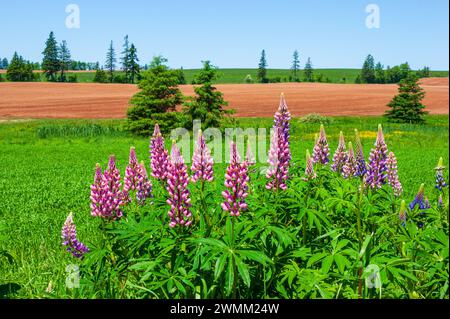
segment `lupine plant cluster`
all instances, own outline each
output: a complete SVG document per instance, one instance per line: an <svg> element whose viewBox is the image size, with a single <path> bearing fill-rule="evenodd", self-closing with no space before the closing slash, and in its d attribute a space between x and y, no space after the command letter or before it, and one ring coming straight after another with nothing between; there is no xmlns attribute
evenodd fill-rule
<svg viewBox="0 0 450 319"><path fill-rule="evenodd" d="M134 147L130 149L129 161L122 180L114 155L110 156L106 169L102 171L100 164L96 165L90 198L91 217L99 219L103 242L86 245L78 240L71 212L62 229L63 246L82 263L82 284L85 290L93 289L97 297L116 298L420 298L448 298L448 186L442 157L435 168L436 189L422 183L415 198L403 198L403 188L398 174L401 169L394 152L389 150L380 124L375 142L366 158L357 129L348 144L342 131L339 136L327 137L324 125L320 125L312 150L306 149L305 161L296 161L291 154L290 127L291 117L283 94L274 118L267 163L256 163L251 146L247 144L246 154L240 155L236 143L229 144L230 157L224 172L215 163L202 132L197 132L192 162L189 168L174 140L169 152L157 124L150 139L149 176L144 162L139 162ZM329 141L337 142L337 147L331 156ZM433 173L433 166L425 169Z"/></svg>

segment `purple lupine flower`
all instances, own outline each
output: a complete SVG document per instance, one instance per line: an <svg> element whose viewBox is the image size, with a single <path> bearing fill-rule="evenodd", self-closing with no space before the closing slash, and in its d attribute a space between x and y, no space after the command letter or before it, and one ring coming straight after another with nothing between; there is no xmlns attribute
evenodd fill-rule
<svg viewBox="0 0 450 319"><path fill-rule="evenodd" d="M443 171L445 168L445 166L443 164L443 159L444 158L440 157L437 167L435 167L436 173L436 178L435 182L436 182L435 188L436 188L440 191L444 190L442 189L444 188L448 186L448 185L445 180L443 175Z"/></svg>
<svg viewBox="0 0 450 319"><path fill-rule="evenodd" d="M139 204L141 205L145 204L146 199L149 198L153 197L152 190L152 184L148 177L148 176L143 160L138 166L137 174L136 193L136 198Z"/></svg>
<svg viewBox="0 0 450 319"><path fill-rule="evenodd" d="M414 199L409 205L410 209L413 210L417 205L419 208L420 209L426 209L430 208L430 205L428 199L425 199L424 196L424 185L423 182L420 186L419 190Z"/></svg>
<svg viewBox="0 0 450 319"><path fill-rule="evenodd" d="M339 143L337 148L333 156L333 163L331 167L333 171L340 173L342 169L342 167L345 163L347 159L347 155L345 143L344 136L342 131L340 131L339 139Z"/></svg>
<svg viewBox="0 0 450 319"><path fill-rule="evenodd" d="M73 221L73 216L72 211L68 216L62 228L61 235L63 241L62 244L67 247L67 252L71 253L74 257L78 258L82 258L85 253L89 252L89 249L81 242L77 238L76 226Z"/></svg>
<svg viewBox="0 0 450 319"><path fill-rule="evenodd" d="M365 161L363 149L359 134L357 129L355 129L355 136L356 156L356 160L358 164L358 169L356 175L362 177L366 174L367 170L367 166Z"/></svg>
<svg viewBox="0 0 450 319"><path fill-rule="evenodd" d="M358 176L358 171L359 169L357 159L356 159L352 144L350 141L348 144L347 158L346 161L342 167L342 174L344 178L350 178Z"/></svg>
<svg viewBox="0 0 450 319"><path fill-rule="evenodd" d="M150 144L150 157L151 167L152 173L151 171L151 176L159 180L166 180L167 176L169 161L169 156L167 151L164 146L164 139L160 131L159 125L157 123L154 128L154 132L151 139Z"/></svg>
<svg viewBox="0 0 450 319"><path fill-rule="evenodd" d="M369 186L372 190L373 189L381 188L384 183L385 185L387 176L386 177L387 165L386 166L387 158L387 154L388 150L385 142L381 124L379 124L377 138L375 144L375 148L372 149L369 158L369 165L367 173L365 179L365 184Z"/></svg>
<svg viewBox="0 0 450 319"><path fill-rule="evenodd" d="M274 129L278 127L281 129L281 135L282 133L284 139L287 144L286 156L289 162L291 159L291 155L289 147L290 131L290 125L291 115L289 111L288 110L286 102L283 93L281 93L279 107L274 116Z"/></svg>
<svg viewBox="0 0 450 319"><path fill-rule="evenodd" d="M271 189L275 190L280 189L284 190L287 188L286 183L288 176L289 165L290 155L289 146L282 129L279 127L275 127L274 131L272 136L271 145L268 158L269 167L267 171L266 176L269 180L266 186L267 189Z"/></svg>
<svg viewBox="0 0 450 319"><path fill-rule="evenodd" d="M100 204L100 216L107 219L114 220L123 216L123 212L121 208L125 203L124 198L124 194L121 190L120 173L116 166L115 157L114 155L111 155L109 159L108 168L104 171L102 179L102 198Z"/></svg>
<svg viewBox="0 0 450 319"><path fill-rule="evenodd" d="M316 140L316 143L314 147L312 156L314 164L315 163L320 163L324 165L328 163L329 161L329 148L326 136L325 130L323 124L321 124L320 127L320 132L319 136Z"/></svg>
<svg viewBox="0 0 450 319"><path fill-rule="evenodd" d="M213 159L207 146L203 135L200 129L198 136L197 144L196 145L193 156L191 169L192 173L192 180L195 184L198 180L211 182L213 179Z"/></svg>
<svg viewBox="0 0 450 319"><path fill-rule="evenodd" d="M247 191L248 189L248 180L249 182L247 162L242 163L235 143L231 141L230 150L230 162L226 171L224 184L227 189L221 193L225 200L221 205L223 210L229 212L231 216L239 216L241 212L246 210L248 206L245 200L248 195Z"/></svg>
<svg viewBox="0 0 450 319"><path fill-rule="evenodd" d="M90 206L91 208L91 215L95 217L96 216L101 216L101 208L103 197L103 193L102 182L103 176L101 168L99 164L97 162L95 172L94 181L90 188L91 190L90 200L91 202Z"/></svg>
<svg viewBox="0 0 450 319"><path fill-rule="evenodd" d="M169 197L166 202L170 205L170 209L168 213L170 220L169 227L173 228L177 225L184 226L190 226L192 222L192 215L189 209L191 206L190 192L187 188L189 181L189 177L187 173L187 167L177 145L173 142L168 168L167 177L167 190L169 194Z"/></svg>
<svg viewBox="0 0 450 319"><path fill-rule="evenodd" d="M254 155L252 151L250 142L248 142L247 147L245 160L248 166L252 166L256 164L256 161Z"/></svg>
<svg viewBox="0 0 450 319"><path fill-rule="evenodd" d="M126 168L124 179L124 186L123 190L128 194L131 190L132 191L136 190L137 184L137 177L139 166L139 165L134 147L131 147L130 150L129 159L129 163Z"/></svg>
<svg viewBox="0 0 450 319"><path fill-rule="evenodd" d="M395 196L397 197L401 195L403 191L403 189L398 177L397 160L393 152L391 151L388 156L386 166L387 164L387 177L388 183L392 188Z"/></svg>
<svg viewBox="0 0 450 319"><path fill-rule="evenodd" d="M316 174L314 170L314 163L309 151L310 150L306 150L306 157L305 172L305 176L302 178L304 181L308 181L316 178Z"/></svg>
<svg viewBox="0 0 450 319"><path fill-rule="evenodd" d="M407 216L407 212L405 200L402 200L399 212L399 218L403 227L407 226L406 225Z"/></svg>

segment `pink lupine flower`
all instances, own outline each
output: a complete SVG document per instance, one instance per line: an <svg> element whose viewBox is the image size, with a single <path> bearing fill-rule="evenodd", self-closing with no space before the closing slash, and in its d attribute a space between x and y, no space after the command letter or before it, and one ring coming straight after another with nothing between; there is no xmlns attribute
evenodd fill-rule
<svg viewBox="0 0 450 319"><path fill-rule="evenodd" d="M366 174L367 170L367 166L365 161L363 149L358 130L356 128L355 130L355 136L356 156L356 160L358 164L357 176L363 177Z"/></svg>
<svg viewBox="0 0 450 319"><path fill-rule="evenodd" d="M368 170L365 179L365 184L369 186L371 189L375 189L380 188L386 183L387 159L387 155L388 149L384 139L384 137L381 125L379 125L378 128L377 138L375 144L375 148L372 149L369 157L369 161Z"/></svg>
<svg viewBox="0 0 450 319"><path fill-rule="evenodd" d="M224 211L229 212L231 216L239 216L241 212L246 210L248 206L245 200L248 195L247 191L249 178L248 175L248 168L246 162L241 163L241 160L237 150L236 144L232 141L230 148L230 162L225 175L225 185L227 189L221 193L225 200L221 205Z"/></svg>
<svg viewBox="0 0 450 319"><path fill-rule="evenodd" d="M314 164L315 163L320 163L324 165L328 163L329 161L329 148L326 136L325 130L323 124L321 124L320 127L320 131L319 136L316 140L316 143L314 147L312 156Z"/></svg>
<svg viewBox="0 0 450 319"><path fill-rule="evenodd" d="M275 127L274 131L272 136L271 145L268 158L269 167L267 171L266 176L269 180L265 188L275 190L280 189L284 190L287 188L286 183L288 176L289 165L290 155L289 146L285 138L283 131L280 127Z"/></svg>
<svg viewBox="0 0 450 319"><path fill-rule="evenodd" d="M248 166L252 166L256 164L256 161L252 151L250 142L248 142L247 147L245 160Z"/></svg>
<svg viewBox="0 0 450 319"><path fill-rule="evenodd" d="M192 222L192 215L189 209L191 206L190 192L187 188L189 181L189 177L187 173L187 167L178 147L174 142L172 146L171 154L168 167L167 178L167 190L169 194L169 197L166 202L170 205L170 209L168 213L170 220L169 227L173 228L177 225L184 226L190 226Z"/></svg>
<svg viewBox="0 0 450 319"><path fill-rule="evenodd" d="M137 177L139 166L139 164L136 155L135 148L131 146L130 150L129 159L129 163L126 168L124 180L124 186L123 190L128 194L131 190L132 191L136 190L137 184Z"/></svg>
<svg viewBox="0 0 450 319"><path fill-rule="evenodd" d="M198 136L197 144L196 145L193 156L191 169L192 173L192 180L194 183L198 181L206 181L211 182L213 179L213 159L207 146L204 137L200 129Z"/></svg>
<svg viewBox="0 0 450 319"><path fill-rule="evenodd" d="M159 180L165 180L167 176L169 161L169 156L167 151L164 146L164 139L160 131L158 124L156 124L154 130L150 143L150 157L151 167L152 173L151 171L151 176Z"/></svg>
<svg viewBox="0 0 450 319"><path fill-rule="evenodd" d="M68 216L62 228L61 235L63 241L62 244L67 247L67 252L71 253L74 257L78 258L82 258L89 250L84 244L77 239L76 226L73 221L73 216L72 211Z"/></svg>
<svg viewBox="0 0 450 319"><path fill-rule="evenodd" d="M148 177L146 169L143 160L138 166L137 174L136 193L136 198L139 204L141 205L145 204L146 199L149 198L153 197L152 192L152 184Z"/></svg>
<svg viewBox="0 0 450 319"><path fill-rule="evenodd" d="M394 195L398 197L402 194L403 189L398 177L397 160L393 152L390 152L388 156L386 166L387 164L387 177L388 183L392 188L394 192Z"/></svg>
<svg viewBox="0 0 450 319"><path fill-rule="evenodd" d="M125 203L124 200L124 194L121 190L120 173L116 166L115 157L114 155L111 155L109 159L108 168L104 171L102 179L102 198L100 202L100 217L107 219L114 220L123 216L123 212L121 208Z"/></svg>
<svg viewBox="0 0 450 319"><path fill-rule="evenodd" d="M306 150L306 158L305 171L305 175L302 179L305 181L309 181L316 178L316 174L314 170L314 162L310 154L309 150Z"/></svg>
<svg viewBox="0 0 450 319"><path fill-rule="evenodd" d="M345 163L347 159L347 155L344 137L343 133L341 130L339 137L339 143L333 157L333 163L331 167L333 171L340 173L342 169L342 167Z"/></svg>
<svg viewBox="0 0 450 319"><path fill-rule="evenodd" d="M349 178L353 177L358 176L358 169L359 171L358 164L357 159L356 159L352 144L350 141L348 144L347 158L346 161L342 167L342 174L344 178Z"/></svg>
<svg viewBox="0 0 450 319"><path fill-rule="evenodd" d="M91 208L91 215L95 217L96 216L101 216L101 204L103 199L103 195L102 190L103 192L102 183L103 176L102 171L100 166L97 162L95 172L94 181L90 188L91 190L90 200L91 202L90 206Z"/></svg>
<svg viewBox="0 0 450 319"><path fill-rule="evenodd" d="M277 111L274 116L274 129L278 127L281 129L281 133L285 142L287 143L287 147L285 155L289 163L291 159L291 154L289 146L290 132L290 125L291 115L288 109L283 93L281 93L279 107Z"/></svg>

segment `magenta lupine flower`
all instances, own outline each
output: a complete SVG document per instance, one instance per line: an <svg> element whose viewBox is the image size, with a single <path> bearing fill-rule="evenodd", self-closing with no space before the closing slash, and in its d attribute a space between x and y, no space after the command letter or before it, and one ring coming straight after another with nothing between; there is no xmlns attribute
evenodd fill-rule
<svg viewBox="0 0 450 319"><path fill-rule="evenodd" d="M103 195L102 190L103 192L102 182L103 176L101 168L99 164L97 162L95 172L94 181L90 188L91 190L90 200L91 202L90 206L91 208L91 215L95 217L96 216L101 216L101 205L103 197Z"/></svg>
<svg viewBox="0 0 450 319"><path fill-rule="evenodd" d="M399 212L399 218L403 227L405 227L406 226L407 212L405 200L402 200Z"/></svg>
<svg viewBox="0 0 450 319"><path fill-rule="evenodd" d="M442 189L444 188L448 186L448 185L445 180L443 174L445 167L443 164L443 159L444 158L440 157L438 164L435 168L436 172L436 178L435 183L436 181L435 188L436 188L440 191L444 190Z"/></svg>
<svg viewBox="0 0 450 319"><path fill-rule="evenodd" d="M116 166L115 157L114 155L111 155L109 159L108 168L104 171L102 179L102 198L100 202L100 216L103 218L110 219L114 220L123 216L123 213L121 208L125 203L124 198L124 194L121 190L120 173Z"/></svg>
<svg viewBox="0 0 450 319"><path fill-rule="evenodd" d="M287 188L286 183L288 176L289 165L290 155L289 146L285 138L285 135L280 127L275 127L274 131L272 136L271 145L268 158L269 167L267 171L266 176L270 181L266 184L266 188L275 190L280 189L284 190Z"/></svg>
<svg viewBox="0 0 450 319"><path fill-rule="evenodd" d="M369 186L371 189L375 189L380 188L386 183L387 159L387 154L388 150L384 138L381 125L378 125L378 131L377 138L375 144L375 148L372 149L369 158L369 164L367 173L365 179L365 184Z"/></svg>
<svg viewBox="0 0 450 319"><path fill-rule="evenodd" d="M82 258L84 254L88 252L89 250L84 244L77 239L76 226L73 221L73 216L72 211L68 216L62 228L61 235L63 241L62 244L67 247L67 252L71 253L74 257L78 258Z"/></svg>
<svg viewBox="0 0 450 319"><path fill-rule="evenodd" d="M247 196L248 184L249 179L248 174L248 168L246 162L241 163L241 160L237 150L236 144L232 141L230 148L230 162L225 175L225 182L224 184L227 189L221 193L225 200L221 205L224 211L229 212L231 216L239 216L241 212L246 210L248 206L245 201Z"/></svg>
<svg viewBox="0 0 450 319"><path fill-rule="evenodd" d="M136 198L139 204L141 205L145 204L146 199L149 198L153 197L152 190L152 184L148 177L146 169L143 161L139 164L137 172L136 194Z"/></svg>
<svg viewBox="0 0 450 319"><path fill-rule="evenodd" d="M178 147L174 142L172 146L171 154L168 167L167 180L167 190L169 194L169 197L166 202L170 205L170 209L168 213L170 220L169 227L173 228L177 225L184 226L190 226L192 222L192 215L189 209L191 206L190 192L187 188L189 181L189 177L187 173L187 167Z"/></svg>
<svg viewBox="0 0 450 319"><path fill-rule="evenodd" d="M337 148L333 156L333 163L331 167L333 171L340 173L342 169L342 167L345 163L347 159L347 155L345 143L344 136L342 131L340 131L339 139L339 143Z"/></svg>
<svg viewBox="0 0 450 319"><path fill-rule="evenodd" d="M359 168L358 167L358 163L356 159L352 144L350 141L348 144L347 158L346 161L342 167L342 174L344 178L350 178L358 176L358 172Z"/></svg>
<svg viewBox="0 0 450 319"><path fill-rule="evenodd" d="M310 150L306 150L306 160L305 173L305 177L301 178L305 181L308 181L313 179L316 178L316 174L314 170L314 163L309 151Z"/></svg>
<svg viewBox="0 0 450 319"><path fill-rule="evenodd" d="M160 131L159 125L156 123L154 130L150 143L150 157L151 167L152 173L151 171L151 176L159 180L165 180L167 176L168 167L169 163L169 156L167 151L164 146L164 139Z"/></svg>
<svg viewBox="0 0 450 319"><path fill-rule="evenodd" d="M248 142L247 147L245 160L248 166L252 166L256 164L256 161L254 155L252 151L250 142Z"/></svg>
<svg viewBox="0 0 450 319"><path fill-rule="evenodd" d="M203 135L200 129L198 136L197 144L196 145L193 156L191 169L192 173L192 180L195 184L198 180L211 182L213 179L213 159L207 146Z"/></svg>
<svg viewBox="0 0 450 319"><path fill-rule="evenodd" d="M135 148L131 146L130 150L129 159L129 163L126 168L124 180L124 186L123 191L128 194L131 190L132 191L136 190L137 184L137 176L139 168L139 164L136 155Z"/></svg>
<svg viewBox="0 0 450 319"><path fill-rule="evenodd" d="M417 205L419 208L420 209L426 209L430 208L430 205L428 200L424 198L424 186L423 182L420 186L419 190L414 199L409 205L410 209L413 210Z"/></svg>
<svg viewBox="0 0 450 319"><path fill-rule="evenodd" d="M325 130L323 124L321 124L320 127L320 131L318 139L316 139L316 143L313 149L313 155L312 153L313 162L316 163L320 163L324 165L328 163L329 161L329 147L326 136Z"/></svg>
<svg viewBox="0 0 450 319"><path fill-rule="evenodd" d="M367 170L367 166L365 161L363 149L359 134L357 129L355 129L355 136L356 156L356 160L358 164L357 176L361 176L362 177L366 174Z"/></svg>
<svg viewBox="0 0 450 319"><path fill-rule="evenodd" d="M274 116L274 129L278 127L281 128L281 134L282 134L285 141L286 141L287 145L286 155L289 162L291 159L291 155L289 147L290 131L290 125L291 115L289 111L288 110L286 102L283 93L281 93L279 107L277 111Z"/></svg>
<svg viewBox="0 0 450 319"><path fill-rule="evenodd" d="M388 183L392 188L395 196L397 197L401 195L403 190L400 182L398 177L397 160L393 152L390 152L388 156L386 166L387 164L387 177Z"/></svg>

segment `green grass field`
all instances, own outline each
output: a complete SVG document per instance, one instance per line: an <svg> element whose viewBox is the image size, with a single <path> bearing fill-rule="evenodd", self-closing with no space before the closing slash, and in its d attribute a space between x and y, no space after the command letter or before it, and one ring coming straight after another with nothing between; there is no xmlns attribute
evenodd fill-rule
<svg viewBox="0 0 450 319"><path fill-rule="evenodd" d="M101 239L97 231L99 221L90 216L89 201L90 185L93 179L95 163L99 162L105 168L109 154L115 154L122 175L126 166L130 146L135 146L139 160L144 160L148 168L148 139L130 136L122 130L123 120L35 120L22 122L6 122L0 124L0 222L0 296L41 298L73 296L65 288L66 266L74 261L61 246L60 231L68 212L74 212L80 239L88 244L97 244ZM412 200L420 184L425 182L427 194L432 200L438 195L434 187L434 168L440 156L444 158L445 166L449 166L448 152L449 122L448 116L429 116L425 125L392 124L379 117L332 117L326 127L332 154L337 146L339 130L343 131L348 141L353 140L353 128L359 128L367 157L375 140L377 124L382 122L388 148L394 151L398 159L399 175L404 188L403 198L408 202ZM302 123L295 117L292 121L291 144L294 161L303 167L305 150L312 148L314 135L319 129L319 123ZM271 127L272 119L237 119L238 127ZM216 176L223 176L225 164L216 164ZM218 190L222 189L223 177L219 177L214 182ZM247 71L235 72L228 80L236 79ZM53 294L46 292L50 282ZM216 195L220 203L220 190ZM444 175L448 181L448 169Z"/></svg>
<svg viewBox="0 0 450 319"><path fill-rule="evenodd" d="M219 69L219 77L216 83L221 84L234 84L245 83L245 77L249 74L255 82L257 78L257 69ZM359 69L315 69L315 75L323 74L323 82L328 78L333 83L354 83L355 80L360 71ZM268 69L268 78L280 77L282 82L288 82L292 70L286 69ZM94 72L79 72L81 73L76 73L78 82L83 83L89 83L93 81L94 76ZM191 83L194 75L200 71L199 69L185 69L184 72L187 83ZM431 77L448 77L448 71L431 71ZM303 79L303 70L300 70L300 78Z"/></svg>

